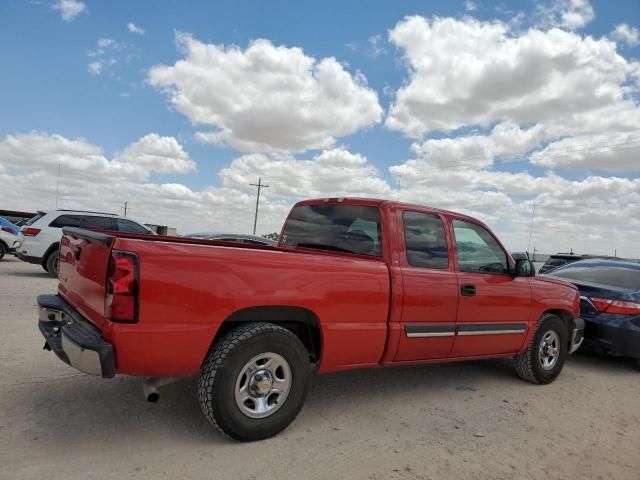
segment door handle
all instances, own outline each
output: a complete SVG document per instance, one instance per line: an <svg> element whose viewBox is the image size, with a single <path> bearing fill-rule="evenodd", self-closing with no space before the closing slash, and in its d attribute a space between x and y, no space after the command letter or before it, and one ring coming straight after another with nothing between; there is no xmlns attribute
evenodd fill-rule
<svg viewBox="0 0 640 480"><path fill-rule="evenodd" d="M461 293L461 295L466 296L475 296L476 292L476 289L474 285L462 285L460 289Z"/></svg>

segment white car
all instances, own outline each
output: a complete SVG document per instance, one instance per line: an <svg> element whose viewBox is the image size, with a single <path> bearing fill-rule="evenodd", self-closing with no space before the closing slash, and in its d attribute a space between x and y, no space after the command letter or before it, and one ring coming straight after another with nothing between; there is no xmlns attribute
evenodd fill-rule
<svg viewBox="0 0 640 480"><path fill-rule="evenodd" d="M7 253L13 252L15 243L18 237L12 233L4 230L0 228L0 261Z"/></svg>
<svg viewBox="0 0 640 480"><path fill-rule="evenodd" d="M152 230L130 219L114 214L99 212L57 209L53 211L45 212L40 212L34 217L28 220L20 230L16 247L16 256L23 261L40 265L54 277L58 277L58 251L63 227L72 227L105 230L144 234L156 234Z"/></svg>

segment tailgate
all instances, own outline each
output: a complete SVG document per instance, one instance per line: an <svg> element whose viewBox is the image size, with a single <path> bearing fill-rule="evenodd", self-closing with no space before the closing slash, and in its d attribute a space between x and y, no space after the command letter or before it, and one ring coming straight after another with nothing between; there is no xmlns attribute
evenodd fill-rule
<svg viewBox="0 0 640 480"><path fill-rule="evenodd" d="M96 326L102 329L106 321L104 317L105 287L111 247L115 237L108 234L76 228L63 228L63 234L60 244L59 271L59 292L67 301Z"/></svg>

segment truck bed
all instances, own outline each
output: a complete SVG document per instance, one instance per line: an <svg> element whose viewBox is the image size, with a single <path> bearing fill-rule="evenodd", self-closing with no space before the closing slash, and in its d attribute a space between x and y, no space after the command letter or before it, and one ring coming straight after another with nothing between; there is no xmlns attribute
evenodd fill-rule
<svg viewBox="0 0 640 480"><path fill-rule="evenodd" d="M61 245L59 293L70 305L102 331L103 339L117 346L115 354L117 373L153 375L189 375L196 374L222 323L228 318L241 312L249 316L252 308L281 306L286 301L287 307L302 309L320 319L322 348L320 371L330 371L378 364L383 355L386 341L390 288L389 271L383 259L333 252L321 252L299 248L252 245L178 237L147 236L117 232L98 232L66 227ZM113 249L137 254L139 265L139 303L138 322L129 324L112 322L104 317L105 287L108 261Z"/></svg>

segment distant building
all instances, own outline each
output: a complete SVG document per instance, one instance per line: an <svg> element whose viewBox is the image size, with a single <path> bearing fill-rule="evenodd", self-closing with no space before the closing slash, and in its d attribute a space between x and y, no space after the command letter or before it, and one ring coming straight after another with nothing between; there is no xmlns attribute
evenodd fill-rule
<svg viewBox="0 0 640 480"><path fill-rule="evenodd" d="M149 224L145 224L145 227L146 226L155 232L159 235L168 236L176 236L177 234L177 229L178 228L161 225Z"/></svg>

